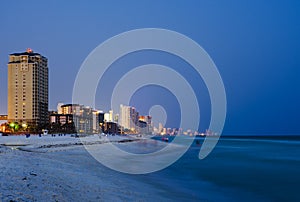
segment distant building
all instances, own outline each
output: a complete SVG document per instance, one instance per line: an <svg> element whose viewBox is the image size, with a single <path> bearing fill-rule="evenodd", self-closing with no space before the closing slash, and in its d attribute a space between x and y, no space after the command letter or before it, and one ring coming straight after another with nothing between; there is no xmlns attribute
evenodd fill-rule
<svg viewBox="0 0 300 202"><path fill-rule="evenodd" d="M100 122L104 123L103 122L104 113L101 111L95 110L89 107L86 107L82 105L76 104L63 104L59 103L57 109L58 107L58 112L52 112L49 117L50 119L50 131L58 132L73 133L92 134L101 132L101 127Z"/></svg>
<svg viewBox="0 0 300 202"><path fill-rule="evenodd" d="M63 125L67 123L73 123L73 115L69 114L63 114L51 113L50 116L50 124L55 123L61 125Z"/></svg>
<svg viewBox="0 0 300 202"><path fill-rule="evenodd" d="M139 114L135 108L130 106L120 105L119 118L119 123L124 129L128 129L132 131L135 131L138 123L138 120Z"/></svg>
<svg viewBox="0 0 300 202"><path fill-rule="evenodd" d="M93 133L100 133L101 130L100 125L101 119L103 112L101 111L93 110L92 114L93 113L92 121L93 119Z"/></svg>
<svg viewBox="0 0 300 202"><path fill-rule="evenodd" d="M99 113L99 123L102 124L104 123L104 113L105 112L101 111Z"/></svg>
<svg viewBox="0 0 300 202"><path fill-rule="evenodd" d="M158 132L159 134L162 133L164 128L162 123L159 123Z"/></svg>
<svg viewBox="0 0 300 202"><path fill-rule="evenodd" d="M57 113L59 114L63 114L62 109L61 105L62 106L65 104L63 103L58 103L57 106Z"/></svg>
<svg viewBox="0 0 300 202"><path fill-rule="evenodd" d="M26 52L18 53L14 53L9 55L8 69L8 122L16 122L20 125L31 125L41 129L44 125L48 123L48 62L47 58L38 53L33 52L30 48Z"/></svg>
<svg viewBox="0 0 300 202"><path fill-rule="evenodd" d="M119 114L114 114L114 118L113 121L117 123L119 122Z"/></svg>
<svg viewBox="0 0 300 202"><path fill-rule="evenodd" d="M138 122L138 133L143 134L147 134L149 131L147 125L148 124L144 121L140 120Z"/></svg>
<svg viewBox="0 0 300 202"><path fill-rule="evenodd" d="M7 116L8 115L0 115L0 132L5 132L6 130Z"/></svg>
<svg viewBox="0 0 300 202"><path fill-rule="evenodd" d="M104 113L104 122L112 122L112 120L109 113Z"/></svg>
<svg viewBox="0 0 300 202"><path fill-rule="evenodd" d="M84 105L74 104L64 104L66 105L61 105L61 110L62 114L71 114L79 116L81 114L81 110L83 106Z"/></svg>
<svg viewBox="0 0 300 202"><path fill-rule="evenodd" d="M105 124L104 122L103 132L107 134L115 134L119 133L119 131L118 124L114 122L106 122Z"/></svg>
<svg viewBox="0 0 300 202"><path fill-rule="evenodd" d="M109 113L109 120L107 121L114 122L114 115L113 110L110 110Z"/></svg>
<svg viewBox="0 0 300 202"><path fill-rule="evenodd" d="M8 116L6 115L0 115L0 120L2 120L6 121L8 118Z"/></svg>
<svg viewBox="0 0 300 202"><path fill-rule="evenodd" d="M49 121L50 121L48 128L49 132L52 133L74 133L76 132L73 117L73 115L69 114L59 114L55 112L52 112L49 117Z"/></svg>
<svg viewBox="0 0 300 202"><path fill-rule="evenodd" d="M140 131L138 132L146 134L147 133L151 133L153 132L152 121L152 117L148 115L146 116L139 116L139 123Z"/></svg>
<svg viewBox="0 0 300 202"><path fill-rule="evenodd" d="M93 112L92 108L88 107L81 106L79 114L77 112L73 112L75 113L74 118L74 122L76 127L77 133L90 134L94 133L93 132Z"/></svg>

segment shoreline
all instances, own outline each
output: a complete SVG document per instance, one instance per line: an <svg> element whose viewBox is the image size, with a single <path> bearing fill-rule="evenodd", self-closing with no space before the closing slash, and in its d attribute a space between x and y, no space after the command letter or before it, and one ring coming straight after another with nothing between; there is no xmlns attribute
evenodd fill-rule
<svg viewBox="0 0 300 202"><path fill-rule="evenodd" d="M281 141L268 141L240 139L241 140L226 138L222 139L209 157L203 160L198 159L199 146L194 144L179 160L165 169L144 175L132 175L115 171L106 167L93 158L85 149L83 145L75 142L81 142L80 138L60 136L42 138L35 136L28 138L16 136L7 138L0 138L0 144L6 139L7 146L0 145L0 168L1 172L0 179L0 201L42 201L46 199L50 201L130 201L134 200L143 201L172 201L176 200L205 201L251 201L258 200L265 201L277 199L297 201L298 197L296 190L298 179L299 157L295 151L299 146L300 142L296 141L292 144L286 144ZM130 152L135 151L140 148L147 152L150 147L169 144L160 141L152 144L146 139L124 143L121 139L117 140L118 136L112 136L115 140L117 145ZM100 138L85 137L87 143ZM16 149L17 146L32 151L28 152L21 149ZM23 145L30 140L30 145ZM277 152L276 156L270 154ZM283 173L282 170L288 171Z"/></svg>

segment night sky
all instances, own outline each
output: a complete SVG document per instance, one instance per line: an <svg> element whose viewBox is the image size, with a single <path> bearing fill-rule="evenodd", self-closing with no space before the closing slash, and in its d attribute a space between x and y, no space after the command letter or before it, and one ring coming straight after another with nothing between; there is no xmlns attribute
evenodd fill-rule
<svg viewBox="0 0 300 202"><path fill-rule="evenodd" d="M183 34L191 38L203 47L214 61L222 77L225 86L227 97L227 116L223 133L228 134L300 134L299 120L300 120L300 6L300 1L263 1L259 0L249 1L177 1L152 1L93 1L21 1L0 2L0 114L7 114L7 65L9 53L25 51L29 47L48 58L50 75L49 82L50 95L49 109L56 109L57 102L71 103L73 84L77 73L82 63L91 51L101 43L113 36L129 30L143 28L160 28L169 29ZM204 129L208 124L210 109L208 93L202 80L194 75L188 64L172 55L155 51L143 51L130 54L115 62L107 72L107 76L102 82L108 86L97 90L96 107L105 111L109 110L111 88L118 79L127 71L139 65L153 63L163 64L171 67L185 76L189 80L197 95L200 104L202 121L200 129ZM147 86L138 90L131 99L131 104L137 107L142 114L147 113L150 107L155 104L162 104L168 114L167 126L176 127L180 114L178 110L178 104L173 94L158 86Z"/></svg>

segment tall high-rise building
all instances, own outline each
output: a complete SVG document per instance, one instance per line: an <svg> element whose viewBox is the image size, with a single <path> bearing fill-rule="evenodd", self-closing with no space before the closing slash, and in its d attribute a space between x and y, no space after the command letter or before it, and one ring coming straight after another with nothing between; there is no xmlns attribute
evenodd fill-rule
<svg viewBox="0 0 300 202"><path fill-rule="evenodd" d="M103 112L98 110L93 110L93 119L92 117L93 125L93 133L99 133L100 131L101 115L102 113L103 115Z"/></svg>
<svg viewBox="0 0 300 202"><path fill-rule="evenodd" d="M124 129L128 129L135 130L137 126L139 114L135 108L130 106L120 105L119 118L119 123Z"/></svg>
<svg viewBox="0 0 300 202"><path fill-rule="evenodd" d="M158 129L158 133L162 133L163 131L163 124L161 123L159 123Z"/></svg>
<svg viewBox="0 0 300 202"><path fill-rule="evenodd" d="M48 112L48 62L47 58L38 53L33 52L31 49L27 49L26 52L18 53L14 53L9 55L8 71L8 122L16 122L20 124L25 124L40 127L44 124L49 123Z"/></svg>
<svg viewBox="0 0 300 202"><path fill-rule="evenodd" d="M130 121L130 106L120 105L120 109L119 114L120 114L119 121L119 125L123 127L125 129L129 129L131 128Z"/></svg>
<svg viewBox="0 0 300 202"><path fill-rule="evenodd" d="M114 120L113 110L109 110L109 122L113 122Z"/></svg>
<svg viewBox="0 0 300 202"><path fill-rule="evenodd" d="M108 113L104 113L104 121L107 122L112 122L112 120L110 118L110 114Z"/></svg>

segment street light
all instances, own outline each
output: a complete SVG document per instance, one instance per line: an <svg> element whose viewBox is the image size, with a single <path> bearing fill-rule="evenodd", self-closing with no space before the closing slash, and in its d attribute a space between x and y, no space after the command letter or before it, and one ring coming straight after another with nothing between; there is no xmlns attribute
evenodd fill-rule
<svg viewBox="0 0 300 202"><path fill-rule="evenodd" d="M22 126L23 130L26 131L28 125L25 123L23 123Z"/></svg>

